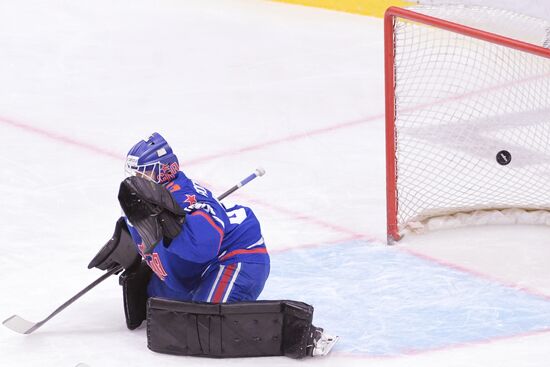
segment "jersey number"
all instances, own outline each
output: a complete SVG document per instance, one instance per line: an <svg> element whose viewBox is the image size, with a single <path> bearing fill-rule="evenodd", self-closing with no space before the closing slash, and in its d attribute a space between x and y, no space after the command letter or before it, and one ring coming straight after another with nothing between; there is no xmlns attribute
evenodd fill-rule
<svg viewBox="0 0 550 367"><path fill-rule="evenodd" d="M244 208L241 208L233 210L227 212L230 223L235 224L240 224L245 220L247 216L246 212Z"/></svg>

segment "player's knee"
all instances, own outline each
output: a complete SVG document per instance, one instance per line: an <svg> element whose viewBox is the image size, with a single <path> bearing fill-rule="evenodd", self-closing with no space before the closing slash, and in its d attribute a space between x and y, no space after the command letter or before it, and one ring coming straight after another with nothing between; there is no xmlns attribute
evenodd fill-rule
<svg viewBox="0 0 550 367"><path fill-rule="evenodd" d="M169 287L166 283L155 276L152 276L149 281L147 288L147 293L148 297L154 297L171 299L181 301L190 301L193 297L191 292L185 291L181 288L180 290L176 291Z"/></svg>

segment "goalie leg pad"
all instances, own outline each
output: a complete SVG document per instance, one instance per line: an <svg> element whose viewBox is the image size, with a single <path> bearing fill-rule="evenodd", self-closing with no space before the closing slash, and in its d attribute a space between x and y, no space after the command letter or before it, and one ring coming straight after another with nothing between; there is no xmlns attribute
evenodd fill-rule
<svg viewBox="0 0 550 367"><path fill-rule="evenodd" d="M215 304L211 303L183 302L149 297L147 308L147 328L148 348L156 352L180 355L187 355L223 358L232 357L287 356L293 358L302 358L311 354L313 332L317 329L311 323L313 315L313 307L305 303L294 301L262 301Z"/></svg>
<svg viewBox="0 0 550 367"><path fill-rule="evenodd" d="M119 283L123 289L123 297L125 317L128 329L133 330L140 326L146 318L147 290L147 286L152 272L145 262L142 262L122 273L119 278Z"/></svg>

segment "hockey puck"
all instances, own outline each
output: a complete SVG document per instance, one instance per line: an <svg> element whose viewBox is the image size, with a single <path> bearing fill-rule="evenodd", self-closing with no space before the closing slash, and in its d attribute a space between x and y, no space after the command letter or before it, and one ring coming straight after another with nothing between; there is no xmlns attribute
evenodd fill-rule
<svg viewBox="0 0 550 367"><path fill-rule="evenodd" d="M496 159L499 164L504 166L509 164L510 163L512 158L510 152L509 152L506 150L502 150L498 152L496 156Z"/></svg>

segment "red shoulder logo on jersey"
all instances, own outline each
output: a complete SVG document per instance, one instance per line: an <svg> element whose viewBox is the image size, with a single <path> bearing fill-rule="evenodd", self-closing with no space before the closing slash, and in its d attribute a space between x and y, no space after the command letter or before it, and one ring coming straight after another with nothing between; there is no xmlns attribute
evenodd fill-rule
<svg viewBox="0 0 550 367"><path fill-rule="evenodd" d="M138 247L140 253L142 257L146 262L147 264L159 278L163 282L168 275L163 266L159 256L157 253L149 254L144 254L145 246L142 242Z"/></svg>
<svg viewBox="0 0 550 367"><path fill-rule="evenodd" d="M160 183L163 183L174 179L179 171L179 167L178 163L174 162L169 165L167 164L161 164L160 167L158 175L158 179Z"/></svg>
<svg viewBox="0 0 550 367"><path fill-rule="evenodd" d="M193 205L197 203L196 196L197 195L190 195L186 194L186 200L183 201L190 204L188 205Z"/></svg>

